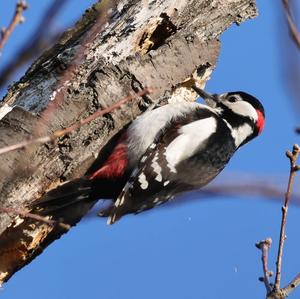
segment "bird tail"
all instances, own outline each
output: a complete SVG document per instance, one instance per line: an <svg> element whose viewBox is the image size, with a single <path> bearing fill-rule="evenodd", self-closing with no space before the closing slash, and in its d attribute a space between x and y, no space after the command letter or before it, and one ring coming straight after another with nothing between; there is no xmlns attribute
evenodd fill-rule
<svg viewBox="0 0 300 299"><path fill-rule="evenodd" d="M92 191L92 182L87 178L81 178L70 181L68 181L54 189L53 189L48 192L42 197L31 205L32 211L33 213L37 213L40 215L54 216L61 213L66 214L65 211L71 207L81 206L80 205L85 202L94 201L91 197Z"/></svg>

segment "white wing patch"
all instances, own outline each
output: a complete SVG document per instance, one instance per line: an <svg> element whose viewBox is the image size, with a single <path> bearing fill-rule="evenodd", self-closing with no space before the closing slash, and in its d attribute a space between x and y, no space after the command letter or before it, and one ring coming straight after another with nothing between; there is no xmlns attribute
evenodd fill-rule
<svg viewBox="0 0 300 299"><path fill-rule="evenodd" d="M156 153L153 160L152 161L151 166L156 174L157 174L155 178L156 181L161 182L162 182L162 169L160 165L159 165L157 161L158 159L158 153Z"/></svg>
<svg viewBox="0 0 300 299"><path fill-rule="evenodd" d="M128 129L128 145L130 156L130 161L136 161L136 159L146 151L148 147L151 147L153 142L159 131L168 125L171 121L181 117L193 111L198 108L208 110L215 114L215 110L213 110L208 106L197 103L185 102L187 103L179 103L169 104L153 110L144 113L140 116L134 120ZM134 155L130 154L134 152Z"/></svg>
<svg viewBox="0 0 300 299"><path fill-rule="evenodd" d="M212 134L216 132L217 125L217 121L214 117L211 117L199 120L198 120L181 127L179 131L180 135L171 142L166 149L165 155L168 162L168 166L174 168L177 164L186 159L192 156L195 152L199 150L200 145Z"/></svg>
<svg viewBox="0 0 300 299"><path fill-rule="evenodd" d="M144 173L141 173L138 178L138 180L140 183L140 184L141 189L145 189L144 190L148 188L148 184L149 185L145 175Z"/></svg>

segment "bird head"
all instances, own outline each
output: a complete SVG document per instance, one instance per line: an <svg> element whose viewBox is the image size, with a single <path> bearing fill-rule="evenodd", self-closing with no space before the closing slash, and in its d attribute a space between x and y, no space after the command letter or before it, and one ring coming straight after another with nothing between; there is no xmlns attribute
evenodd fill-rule
<svg viewBox="0 0 300 299"><path fill-rule="evenodd" d="M196 87L193 87L196 92L204 99L207 105L214 109L219 116L229 125L235 138L237 146L240 146L246 143L261 133L264 127L265 119L265 114L264 109L260 101L253 96L247 93L241 91L231 92L220 94L210 94Z"/></svg>

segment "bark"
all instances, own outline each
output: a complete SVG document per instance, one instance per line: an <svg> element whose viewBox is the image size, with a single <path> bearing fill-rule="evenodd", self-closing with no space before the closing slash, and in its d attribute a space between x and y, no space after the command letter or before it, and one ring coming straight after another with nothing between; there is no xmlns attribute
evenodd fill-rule
<svg viewBox="0 0 300 299"><path fill-rule="evenodd" d="M101 149L127 124L138 115L144 111L150 102L161 103L180 100L195 100L196 96L184 82L192 76L203 86L216 65L220 46L219 35L234 23L239 24L245 20L256 16L255 0L166 0L154 1L132 0L122 0L109 7L108 1L94 4L74 27L63 35L57 44L43 54L30 68L22 79L10 88L0 108L0 147L16 143L37 134L48 134L54 131L68 126L101 108L109 106L130 93L140 90L147 86L155 88L152 94L135 100L109 115L97 119L73 133L54 142L15 151L0 156L0 187L1 191L0 206L18 210L23 209L38 199L47 191L63 181L82 176L92 165ZM60 237L65 231L31 219L25 219L20 216L3 213L0 216L0 283L5 281L19 269L29 262L54 240ZM80 217L84 216L92 205L82 204ZM71 225L75 225L79 219L73 219Z"/></svg>

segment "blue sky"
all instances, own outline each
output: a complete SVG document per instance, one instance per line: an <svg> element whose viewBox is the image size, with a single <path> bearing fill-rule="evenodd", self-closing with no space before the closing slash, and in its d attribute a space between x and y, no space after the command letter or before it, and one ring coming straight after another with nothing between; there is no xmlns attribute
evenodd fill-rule
<svg viewBox="0 0 300 299"><path fill-rule="evenodd" d="M262 298L266 295L263 284L257 281L261 273L260 253L254 246L255 242L267 237L272 237L274 242L270 257L273 271L279 227L281 202L258 197L220 197L216 199L196 200L197 195L193 195L193 199L185 203L153 210L142 215L125 217L115 225L107 227L104 220L90 217L78 225L60 240L51 245L43 254L15 275L0 291L1 297L5 299L17 298L72 299L82 298L131 299L170 298L174 299L191 298L217 299L222 298ZM284 37L287 33L279 2L258 0L260 16L239 26L233 26L222 35L222 48L217 67L207 85L207 90L215 93L233 90L244 90L260 98L266 109L266 126L262 135L237 153L218 180L226 179L232 173L245 173L268 180L275 175L283 177L280 185L285 186L288 174L288 162L283 153L300 139L294 132L299 114L291 99L292 93L288 91L283 64L291 52L287 52L290 40ZM299 221L299 206L292 206L289 213L287 239L283 264L283 283L287 282L300 271L298 231ZM35 26L42 11L51 1L29 1L30 9L26 12L27 22L18 28L4 50L0 63L12 58L15 50ZM93 1L74 0L60 17L57 26L64 27L82 13ZM14 5L14 0L0 6L0 25L7 24ZM299 290L288 298L298 298ZM295 191L300 181L297 177Z"/></svg>

